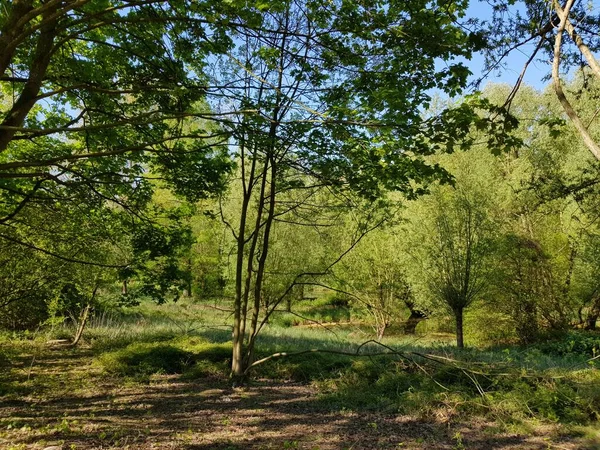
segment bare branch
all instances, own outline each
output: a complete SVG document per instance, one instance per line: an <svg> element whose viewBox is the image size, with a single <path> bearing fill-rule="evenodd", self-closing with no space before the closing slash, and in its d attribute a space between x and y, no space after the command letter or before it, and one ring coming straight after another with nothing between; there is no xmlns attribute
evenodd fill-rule
<svg viewBox="0 0 600 450"><path fill-rule="evenodd" d="M552 68L553 85L558 99L567 114L581 136L585 144L595 157L600 161L600 147L593 139L579 116L573 108L562 89L559 70L560 66L560 62L562 39L567 22L569 13L574 3L574 0L568 0L562 12L561 21L555 39L554 52L554 56Z"/></svg>

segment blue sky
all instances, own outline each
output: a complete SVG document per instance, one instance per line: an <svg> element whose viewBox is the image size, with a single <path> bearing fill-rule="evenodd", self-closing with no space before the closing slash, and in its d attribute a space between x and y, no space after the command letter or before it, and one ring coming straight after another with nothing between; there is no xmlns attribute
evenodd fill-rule
<svg viewBox="0 0 600 450"><path fill-rule="evenodd" d="M504 67L500 71L492 72L481 86L483 88L487 82L505 83L514 84L517 80L529 56L534 49L536 43L532 43L513 51L504 61ZM540 61L540 55L538 55L534 61L528 67L524 80L525 83L541 90L550 82L542 79L550 73L551 66L549 61ZM469 17L475 17L483 20L490 19L492 10L491 6L487 2L480 0L471 0L467 13ZM476 80L481 76L484 65L484 59L483 55L479 54L473 57L467 64L473 73L472 80ZM509 14L513 14L517 12L520 7L514 6L512 11L509 10Z"/></svg>

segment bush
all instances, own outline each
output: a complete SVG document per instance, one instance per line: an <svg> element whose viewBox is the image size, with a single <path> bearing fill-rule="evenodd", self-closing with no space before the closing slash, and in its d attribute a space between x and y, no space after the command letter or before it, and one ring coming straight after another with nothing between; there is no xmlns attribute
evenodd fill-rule
<svg viewBox="0 0 600 450"><path fill-rule="evenodd" d="M346 295L339 293L334 293L334 294L327 296L325 300L327 305L328 304L334 307L348 308L350 304L350 300L348 295Z"/></svg>
<svg viewBox="0 0 600 450"><path fill-rule="evenodd" d="M288 328L297 325L301 319L294 315L286 312L278 312L272 315L270 321L271 324L279 326L283 328Z"/></svg>
<svg viewBox="0 0 600 450"><path fill-rule="evenodd" d="M309 353L307 354L272 360L257 366L253 369L251 375L258 378L267 378L285 380L291 380L301 382L308 382L318 380L322 380L340 372L350 366L352 362L351 359L345 356L321 353ZM260 354L258 358L265 356L265 354Z"/></svg>
<svg viewBox="0 0 600 450"><path fill-rule="evenodd" d="M470 344L477 344L486 346L493 345L495 346L515 342L517 338L512 319L508 314L504 313L497 308L491 308L487 305L474 305L472 309L467 311L465 315L465 340Z"/></svg>
<svg viewBox="0 0 600 450"><path fill-rule="evenodd" d="M41 294L33 295L14 301L5 306L0 309L0 328L12 330L28 330L35 329L48 319L49 314L47 298Z"/></svg>
<svg viewBox="0 0 600 450"><path fill-rule="evenodd" d="M563 356L575 354L587 357L594 357L600 354L600 334L592 332L575 331L567 334L556 340L536 345L540 350L545 353L559 356Z"/></svg>

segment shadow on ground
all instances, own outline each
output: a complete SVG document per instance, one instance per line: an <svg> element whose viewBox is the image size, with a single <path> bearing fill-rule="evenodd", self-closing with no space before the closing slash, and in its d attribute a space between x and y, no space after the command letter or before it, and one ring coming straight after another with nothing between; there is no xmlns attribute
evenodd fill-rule
<svg viewBox="0 0 600 450"><path fill-rule="evenodd" d="M147 384L128 383L95 375L90 352L74 350L49 350L33 356L23 357L4 378L14 387L12 392L0 398L0 448L39 449L54 445L67 449L173 449L196 450L289 449L331 450L336 449L543 449L554 448L569 449L584 448L581 443L560 440L542 435L506 435L489 433L486 423L456 424L442 423L439 419L421 420L408 416L370 412L333 411L319 402L316 390L308 384L258 381L244 388L231 388L224 380L206 379L187 382L176 376L156 376Z"/></svg>

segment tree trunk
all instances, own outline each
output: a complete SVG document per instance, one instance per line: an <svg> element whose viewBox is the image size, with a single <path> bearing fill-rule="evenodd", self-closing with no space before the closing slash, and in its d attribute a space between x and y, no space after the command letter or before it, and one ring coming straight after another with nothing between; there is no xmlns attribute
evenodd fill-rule
<svg viewBox="0 0 600 450"><path fill-rule="evenodd" d="M600 297L596 297L595 301L585 320L585 324L584 329L587 330L596 330L596 326L597 322L600 317Z"/></svg>
<svg viewBox="0 0 600 450"><path fill-rule="evenodd" d="M412 335L416 333L416 328L419 323L427 318L426 314L421 311L417 310L411 310L410 316L406 321L404 325L404 330L403 330L405 334L410 334Z"/></svg>
<svg viewBox="0 0 600 450"><path fill-rule="evenodd" d="M388 325L388 324L384 322L377 325L377 341L380 342L383 338Z"/></svg>
<svg viewBox="0 0 600 450"><path fill-rule="evenodd" d="M5 150L13 138L18 127L22 126L23 122L38 100L38 95L42 86L53 52L52 49L57 32L57 18L52 10L45 10L42 14L42 25L40 29L40 34L37 40L36 47L30 69L28 79L16 100L7 114L5 114L1 124L4 128L0 129L0 153ZM9 61L4 61L4 57L0 56L0 65L5 66L10 60L10 52L7 50ZM25 1L22 6L26 10L31 2ZM5 74L3 69L1 75ZM8 49L3 48L2 52ZM16 13L17 8L13 9Z"/></svg>
<svg viewBox="0 0 600 450"><path fill-rule="evenodd" d="M245 162L244 157L246 150L246 144L244 140L240 147L242 174L242 179L244 192L241 209L237 240L236 270L235 281L234 320L232 334L232 358L231 377L238 380L242 379L244 374L243 359L243 344L245 336L245 326L248 295L249 278L244 281L243 275L244 271L244 260L246 243L245 241L246 237L247 217L249 205L252 197L252 187L254 184L256 158L252 159L247 184L245 177ZM248 263L251 264L251 260L253 256L251 252Z"/></svg>
<svg viewBox="0 0 600 450"><path fill-rule="evenodd" d="M240 320L236 317L234 320L233 350L232 355L232 360L231 377L235 379L239 379L243 378L244 373L243 360L243 335L240 334Z"/></svg>
<svg viewBox="0 0 600 450"><path fill-rule="evenodd" d="M461 308L462 309L457 309L454 311L456 323L456 337L457 347L460 348L464 348L463 327L463 309Z"/></svg>
<svg viewBox="0 0 600 450"><path fill-rule="evenodd" d="M591 331L596 330L596 324L598 320L599 316L599 315L589 315L587 316L584 328L585 330L589 330Z"/></svg>
<svg viewBox="0 0 600 450"><path fill-rule="evenodd" d="M128 293L128 283L127 279L124 279L122 285L122 295L127 295Z"/></svg>
<svg viewBox="0 0 600 450"><path fill-rule="evenodd" d="M76 346L80 340L82 336L83 332L88 320L91 307L91 303L87 303L81 314L77 330L73 340L71 344L72 346Z"/></svg>
<svg viewBox="0 0 600 450"><path fill-rule="evenodd" d="M99 281L97 280L90 298L80 315L79 325L72 343L71 342L72 347L77 345L81 338L89 317L89 311L90 313L92 303L93 303L99 288Z"/></svg>
<svg viewBox="0 0 600 450"><path fill-rule="evenodd" d="M33 0L23 0L21 1L15 1L9 6L4 6L4 26L0 31L0 48L2 48L2 52L0 52L0 75L4 75L9 66L18 44L23 41L16 38L23 33L28 22L25 22L21 19L34 9Z"/></svg>
<svg viewBox="0 0 600 450"><path fill-rule="evenodd" d="M236 270L236 292L234 304L234 314L232 344L233 345L231 375L234 378L242 378L244 370L242 361L243 357L243 343L245 334L243 325L244 319L244 300L242 275L244 263L244 239L245 235L247 206L249 202L249 198L245 197L243 203L239 229Z"/></svg>
<svg viewBox="0 0 600 450"><path fill-rule="evenodd" d="M193 285L192 272L192 259L188 258L186 262L188 272L187 276L186 285L186 296L190 299L193 295L193 288L192 283Z"/></svg>
<svg viewBox="0 0 600 450"><path fill-rule="evenodd" d="M252 364L254 356L254 347L259 328L259 315L261 307L261 300L265 269L267 259L269 251L270 235L274 220L275 215L276 183L276 176L277 172L274 154L273 148L268 158L269 163L270 189L266 210L267 214L264 220L264 229L262 239L262 246L255 277L254 296L254 303L250 325L250 330L247 349L243 366L247 367ZM262 323L267 323L270 315L269 305L266 303L265 310L266 313ZM275 140L276 125L272 125L271 138ZM263 174L265 181L268 175L266 171ZM277 108L274 113L274 118L278 116ZM256 233L258 233L260 227L256 226ZM266 192L264 188L261 192Z"/></svg>

